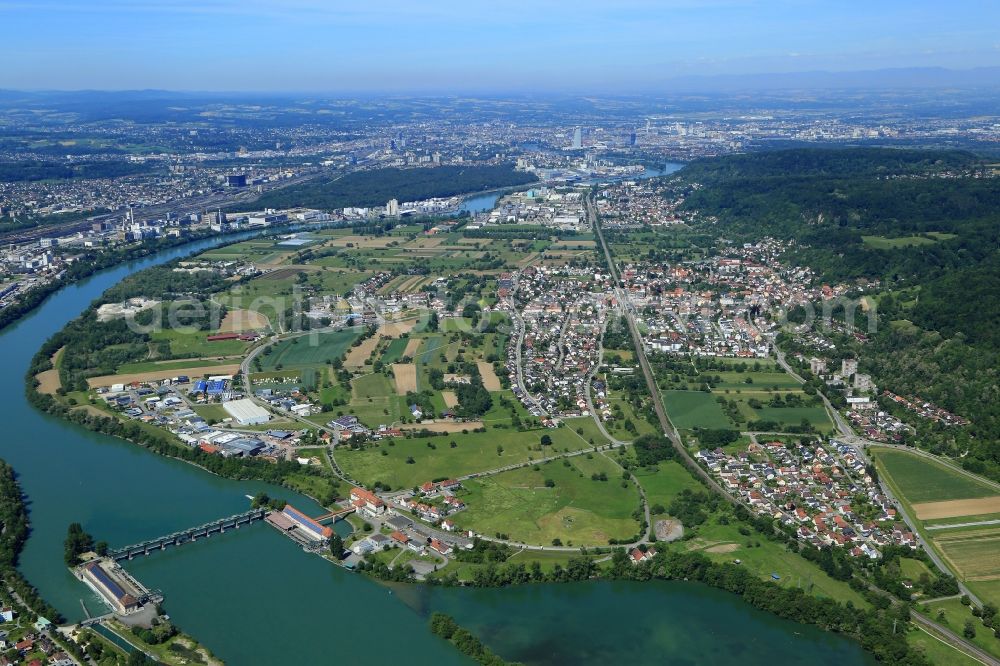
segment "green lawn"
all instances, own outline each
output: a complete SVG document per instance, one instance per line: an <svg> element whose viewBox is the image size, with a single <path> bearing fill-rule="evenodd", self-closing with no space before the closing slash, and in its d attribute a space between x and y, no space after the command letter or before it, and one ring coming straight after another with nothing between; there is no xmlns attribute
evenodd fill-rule
<svg viewBox="0 0 1000 666"><path fill-rule="evenodd" d="M438 362L439 355L445 352L446 343L443 335L428 335L424 341L414 360L415 362L423 364L433 364Z"/></svg>
<svg viewBox="0 0 1000 666"><path fill-rule="evenodd" d="M644 490L650 506L659 505L667 507L676 495L685 489L696 490L701 490L702 486L683 465L675 461L660 462L655 468L640 468L634 471L634 475Z"/></svg>
<svg viewBox="0 0 1000 666"><path fill-rule="evenodd" d="M943 641L930 634L915 624L910 630L907 636L907 642L918 651L932 664L946 664L950 666L978 666L980 662L964 654Z"/></svg>
<svg viewBox="0 0 1000 666"><path fill-rule="evenodd" d="M699 391L688 391L670 390L663 392L664 404L672 422L679 429L692 429L698 427L720 429L733 427L732 423L724 413L712 394Z"/></svg>
<svg viewBox="0 0 1000 666"><path fill-rule="evenodd" d="M594 420L590 417L580 417L565 420L565 425L584 438L589 444L598 445L603 445L608 443L608 441L601 432Z"/></svg>
<svg viewBox="0 0 1000 666"><path fill-rule="evenodd" d="M182 358L197 357L213 357L243 354L249 344L239 340L225 340L210 342L206 338L210 334L204 331L184 332L179 329L169 329L154 331L150 337L155 341L169 341L171 353L176 357Z"/></svg>
<svg viewBox="0 0 1000 666"><path fill-rule="evenodd" d="M697 539L673 543L670 548L698 550L715 561L730 562L736 559L741 560L741 565L753 571L761 577L770 580L772 572L780 575L779 585L800 587L807 592L844 602L849 601L860 607L868 607L868 603L846 583L832 579L815 564L790 551L783 545L752 532L750 536L742 535L738 532L740 524L733 519L728 525L720 525L715 518L697 528Z"/></svg>
<svg viewBox="0 0 1000 666"><path fill-rule="evenodd" d="M326 333L322 333L284 340L271 347L271 353L258 355L263 371L275 370L280 364L283 368L303 367L321 365L340 357L348 350L351 344L363 331L359 328L352 328Z"/></svg>
<svg viewBox="0 0 1000 666"><path fill-rule="evenodd" d="M356 377L351 381L354 399L360 401L370 398L384 398L389 395L395 395L395 391L389 378L381 373L370 373L372 374L363 375Z"/></svg>
<svg viewBox="0 0 1000 666"><path fill-rule="evenodd" d="M903 576L913 581L918 581L922 573L932 577L933 575L929 568L924 563L919 560L904 557L900 559L900 568Z"/></svg>
<svg viewBox="0 0 1000 666"><path fill-rule="evenodd" d="M336 459L347 475L371 486L376 481L387 483L393 488L409 488L433 479L460 476L499 468L515 463L526 462L530 456L536 459L552 455L553 451L539 451L540 436L547 434L553 439L552 450L577 450L590 446L567 427L555 429L544 429L525 431L489 429L484 433L456 433L424 438L399 439L390 444L384 441L374 446L358 451L344 449L336 451ZM501 446L504 450L498 455L496 446ZM456 444L455 449L449 445L453 440ZM405 462L412 457L413 463Z"/></svg>
<svg viewBox="0 0 1000 666"><path fill-rule="evenodd" d="M782 389L799 389L801 385L796 380L786 373L778 371L767 372L763 371L756 372L752 371L741 372L729 371L722 372L716 371L705 371L705 375L718 376L723 380L714 387L718 389L732 389L757 390L777 388ZM747 378L752 379L752 383L747 383Z"/></svg>
<svg viewBox="0 0 1000 666"><path fill-rule="evenodd" d="M611 391L608 396L610 405L619 405L622 411L622 418L605 422L605 427L614 438L622 441L629 442L642 435L655 433L657 430L644 418L635 412L632 406L624 397L621 392ZM628 420L632 422L636 430L634 434L628 431L625 425Z"/></svg>
<svg viewBox="0 0 1000 666"><path fill-rule="evenodd" d="M962 604L958 598L952 598L927 604L929 610L928 617L962 636L965 620L973 620L976 631L976 636L970 640L979 647L989 652L995 656L1000 657L1000 640L993 636L993 631L983 626L980 619L973 616L970 607ZM942 610L944 614L942 618L940 614Z"/></svg>
<svg viewBox="0 0 1000 666"><path fill-rule="evenodd" d="M489 535L497 533L507 534L511 539L537 545L550 545L556 537L566 545L606 545L609 539L631 539L639 532L639 523L630 515L639 507L639 495L634 483L622 488L620 469L601 455L595 453L590 460L582 456L566 460L569 466L558 460L542 465L538 472L529 467L465 483L468 492L462 495L469 508L455 516L454 520L461 527ZM607 475L608 481L597 481L590 478L592 474L602 472ZM545 480L553 480L555 487L546 487Z"/></svg>
<svg viewBox="0 0 1000 666"><path fill-rule="evenodd" d="M520 401L516 399L510 390L496 392L491 392L492 402L490 410L481 418L487 425L494 424L510 424L512 419L512 411L523 423L534 417L525 409ZM591 419L578 418L580 419L567 419L566 424L572 426L574 430L581 425L585 428L584 421L590 421L591 425L596 429ZM506 398L508 406L501 405L501 398ZM601 441L595 438L595 442Z"/></svg>
<svg viewBox="0 0 1000 666"><path fill-rule="evenodd" d="M225 410L223 406L218 404L212 404L208 405L197 405L192 408L196 413L207 421L221 421L230 417L229 413Z"/></svg>
<svg viewBox="0 0 1000 666"><path fill-rule="evenodd" d="M865 247L878 250L886 250L903 248L924 245L930 245L942 240L946 240L957 237L955 234L951 234L939 232L931 232L927 235L934 236L930 238L915 235L900 237L890 237L870 235L863 235L862 239Z"/></svg>
<svg viewBox="0 0 1000 666"><path fill-rule="evenodd" d="M406 409L405 396L397 396L391 380L381 373L374 373L354 378L351 383L352 393L348 408L341 407L336 409L354 415L371 428L383 424L387 425L400 420L410 414Z"/></svg>
<svg viewBox="0 0 1000 666"><path fill-rule="evenodd" d="M753 410L758 420L773 421L782 425L797 426L804 420L810 422L819 432L829 432L833 429L833 425L824 407L820 406L812 407L765 407Z"/></svg>
<svg viewBox="0 0 1000 666"><path fill-rule="evenodd" d="M294 473L285 476L282 480L284 484L299 492L309 496L322 505L333 504L338 486L335 480L329 477L302 473Z"/></svg>
<svg viewBox="0 0 1000 666"><path fill-rule="evenodd" d="M565 568L572 557L578 557L579 553L560 551L542 551L525 549L516 551L506 561L512 564L522 564L529 569L534 562L538 562L543 572L552 572L557 564ZM481 564L452 560L448 567L440 570L436 575L440 577L454 573L461 581L472 581L475 571L486 566Z"/></svg>
<svg viewBox="0 0 1000 666"><path fill-rule="evenodd" d="M927 458L904 451L872 447L871 452L879 467L908 503L916 503L985 497L998 494L997 490L986 484Z"/></svg>

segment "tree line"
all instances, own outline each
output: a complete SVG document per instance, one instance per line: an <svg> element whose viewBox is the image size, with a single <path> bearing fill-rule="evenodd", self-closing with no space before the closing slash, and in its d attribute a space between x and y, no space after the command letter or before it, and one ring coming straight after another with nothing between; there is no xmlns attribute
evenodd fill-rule
<svg viewBox="0 0 1000 666"><path fill-rule="evenodd" d="M448 166L413 168L409 169L391 168L354 172L339 178L326 178L265 192L255 203L256 207L289 208L301 206L325 209L384 206L391 198L400 201L416 201L440 197L447 197L491 189L526 184L537 181L537 177L529 173L516 171L509 165L497 166Z"/></svg>

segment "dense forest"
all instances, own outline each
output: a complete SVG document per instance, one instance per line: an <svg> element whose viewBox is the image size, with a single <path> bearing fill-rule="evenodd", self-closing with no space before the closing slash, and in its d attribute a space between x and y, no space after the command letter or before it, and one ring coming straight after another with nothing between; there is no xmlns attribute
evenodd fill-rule
<svg viewBox="0 0 1000 666"><path fill-rule="evenodd" d="M795 243L785 260L814 268L825 283L848 282L858 279L878 280L878 329L863 343L847 335L828 334L838 345L837 354L858 356L862 371L872 373L879 386L900 394L917 395L973 421L965 428L934 427L916 422L919 433L913 442L939 453L961 456L964 467L1000 480L1000 414L993 403L1000 384L1000 257L1000 178L993 177L973 154L957 151L866 149L807 149L732 156L694 162L681 172L684 183L699 183L702 187L689 189L685 207L700 214L700 226L737 241L771 236Z"/></svg>
<svg viewBox="0 0 1000 666"><path fill-rule="evenodd" d="M317 180L264 193L254 204L260 207L287 208L301 206L325 209L384 206L391 198L400 201L416 201L436 197L446 197L503 187L527 184L538 180L533 174L515 171L509 166L450 166L404 169L393 168L353 172L342 177Z"/></svg>

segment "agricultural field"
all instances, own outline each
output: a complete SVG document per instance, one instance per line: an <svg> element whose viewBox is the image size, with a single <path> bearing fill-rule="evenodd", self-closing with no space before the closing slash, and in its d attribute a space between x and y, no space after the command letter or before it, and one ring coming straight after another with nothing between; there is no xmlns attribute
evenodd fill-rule
<svg viewBox="0 0 1000 666"><path fill-rule="evenodd" d="M994 487L982 481L922 456L898 450L873 448L872 453L880 469L890 483L897 489L903 499L920 513L918 505L927 505L944 501L986 498L1000 494ZM976 511L973 513L991 513L986 511ZM930 509L929 505L922 508Z"/></svg>
<svg viewBox="0 0 1000 666"><path fill-rule="evenodd" d="M672 390L663 392L664 404L672 422L679 429L707 428L718 429L728 429L734 426L722 410L712 394L699 391L684 391Z"/></svg>
<svg viewBox="0 0 1000 666"><path fill-rule="evenodd" d="M163 361L147 361L123 364L117 367L117 374L131 374L169 370L173 371L186 369L195 365L203 367L222 366L237 364L242 357L240 354L227 357L212 358L178 359Z"/></svg>
<svg viewBox="0 0 1000 666"><path fill-rule="evenodd" d="M363 331L359 327L331 332L319 333L284 340L271 347L271 353L266 352L257 357L261 362L261 369L265 371L289 368L298 368L325 364L343 355Z"/></svg>
<svg viewBox="0 0 1000 666"><path fill-rule="evenodd" d="M405 351L410 343L410 339L404 337L392 340L384 350L380 359L383 364L388 365L398 362L403 356Z"/></svg>
<svg viewBox="0 0 1000 666"><path fill-rule="evenodd" d="M181 369L148 371L136 373L119 373L112 375L94 376L87 379L90 388L109 387L119 383L126 384L133 382L158 381L175 377L179 374L185 374L191 377L199 377L217 375L232 375L238 372L239 364L223 365L199 366L189 364Z"/></svg>
<svg viewBox="0 0 1000 666"><path fill-rule="evenodd" d="M1000 605L1000 529L1000 524L973 524L977 522L996 520L1000 510L1000 494L989 482L922 456L905 451L872 447L871 454L882 477L918 520L918 530L954 571L974 592L985 600ZM933 521L932 526L923 521Z"/></svg>
<svg viewBox="0 0 1000 666"><path fill-rule="evenodd" d="M967 586L979 597L986 602L994 604L1000 608L1000 579L993 579L995 580L968 581Z"/></svg>
<svg viewBox="0 0 1000 666"><path fill-rule="evenodd" d="M528 467L465 483L466 491L460 495L469 507L453 518L460 527L489 535L497 533L506 534L511 540L538 545L551 545L556 538L567 546L606 545L610 539L632 540L639 531L640 524L631 516L639 506L639 494L634 484L629 483L623 488L620 468L600 454L591 454L590 458L579 456L540 465L537 470ZM603 473L607 480L594 480L593 475Z"/></svg>
<svg viewBox="0 0 1000 666"><path fill-rule="evenodd" d="M959 576L966 580L1000 580L1000 526L944 530L934 533L934 544Z"/></svg>

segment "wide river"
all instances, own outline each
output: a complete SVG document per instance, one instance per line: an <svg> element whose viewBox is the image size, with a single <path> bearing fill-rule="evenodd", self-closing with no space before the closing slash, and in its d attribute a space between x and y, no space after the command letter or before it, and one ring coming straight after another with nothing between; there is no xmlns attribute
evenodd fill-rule
<svg viewBox="0 0 1000 666"><path fill-rule="evenodd" d="M427 629L427 615L434 610L445 610L478 634L501 656L529 664L629 663L754 664L797 663L849 665L872 663L860 647L844 638L758 612L734 596L696 584L601 582L483 590L396 586L394 592L358 574L349 573L303 551L269 527L262 523L130 562L128 569L148 586L165 592L165 608L177 623L230 664L320 664L349 659L401 659L411 664L469 663ZM24 399L23 377L38 346L128 273L220 243L216 240L200 242L102 272L56 294L37 310L0 334L0 358L6 368L0 381L0 455L14 466L29 502L32 533L21 559L21 570L60 611L73 621L83 617L82 601L94 615L104 611L100 601L68 572L62 561L62 542L72 521L116 547L246 510L246 495L265 490L308 511L320 511L310 499L262 483L223 480L187 464L157 456L127 442L95 434L34 410Z"/></svg>

